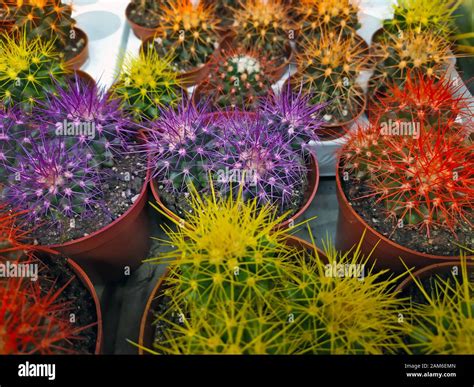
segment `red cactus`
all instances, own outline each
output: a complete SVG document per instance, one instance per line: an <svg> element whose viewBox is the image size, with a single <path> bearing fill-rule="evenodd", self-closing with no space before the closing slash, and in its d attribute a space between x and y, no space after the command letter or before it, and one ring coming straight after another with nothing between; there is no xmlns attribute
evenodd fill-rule
<svg viewBox="0 0 474 387"><path fill-rule="evenodd" d="M69 321L69 314L74 310L72 301L62 301L61 295L66 287L73 281L74 277L69 280L62 287L58 288L54 280L45 289L45 281L32 281L28 278L11 277L0 281L0 354L70 354L77 353L74 347L74 342L81 339L81 332L95 324L78 327ZM37 264L41 267L43 263L29 254L29 258L21 262L24 264Z"/></svg>
<svg viewBox="0 0 474 387"><path fill-rule="evenodd" d="M431 227L436 224L446 227L452 231L461 220L472 226L474 203L474 145L465 137L465 127L457 127L456 131L447 124L430 129L422 130L418 138L411 136L392 136L383 134L379 125L373 124L367 129L361 129L349 134L349 141L342 152L342 167L344 171L365 182L369 192L363 197L376 197L377 201L385 204L388 216L395 218L398 225L405 224L424 228L429 238Z"/></svg>
<svg viewBox="0 0 474 387"><path fill-rule="evenodd" d="M374 118L391 118L415 120L423 124L430 124L435 125L440 121L446 124L452 124L457 121L472 124L472 120L469 105L469 101L462 89L464 84L458 79L454 79L429 77L419 73L413 74L408 71L406 80L402 88L396 82L388 85L386 92L380 95L377 102L370 107Z"/></svg>

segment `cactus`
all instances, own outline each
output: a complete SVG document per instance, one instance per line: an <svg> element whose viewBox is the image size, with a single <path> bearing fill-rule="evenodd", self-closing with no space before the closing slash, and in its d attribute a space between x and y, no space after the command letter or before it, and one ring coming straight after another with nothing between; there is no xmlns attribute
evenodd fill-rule
<svg viewBox="0 0 474 387"><path fill-rule="evenodd" d="M167 217L181 226L175 232L168 226L163 226L170 240L164 242L172 250L150 260L155 263L167 263L171 265L163 295L169 299L168 310L158 316L154 324L170 326L162 331L164 337L155 339L155 353L277 353L285 346L284 335L284 325L275 313L272 295L280 285L287 262L286 256L291 249L281 241L283 231L271 231L282 221L283 216L277 217L275 211L267 206L259 207L256 200L244 201L241 194L236 197L220 198L212 188L211 195L202 197L191 188L190 203L192 211L188 213L184 224Z"/></svg>
<svg viewBox="0 0 474 387"><path fill-rule="evenodd" d="M369 59L368 50L364 42L358 38L345 37L341 35L335 35L328 31L322 31L319 40L311 41L307 40L303 46L304 50L297 54L298 71L291 81L295 88L303 87L303 91L311 95L313 103L327 103L324 113L325 124L336 124L349 121L360 113L364 105L364 98L363 91L356 83L356 79L361 71L369 67Z"/></svg>
<svg viewBox="0 0 474 387"><path fill-rule="evenodd" d="M42 280L31 281L26 278L9 277L0 281L0 298L2 302L0 306L0 319L2 323L2 329L0 333L0 354L13 355L23 354L27 355L36 354L46 355L55 354L76 354L81 353L74 346L81 339L84 332L96 324L80 326L75 325L70 322L70 313L75 309L72 300L67 300L63 293L75 278L73 276L61 286L57 283L58 278L49 278ZM38 265L42 275L49 270L44 263L30 253L22 259L21 264L28 265Z"/></svg>
<svg viewBox="0 0 474 387"><path fill-rule="evenodd" d="M407 332L407 346L413 354L474 355L474 329L473 325L474 313L474 283L472 279L472 268L466 264L468 259L462 253L460 264L456 267L461 271L455 276L452 272L446 277L434 275L426 282L412 275L414 291L419 291L423 298L422 302L413 300L411 304L411 320ZM430 283L431 289L426 285Z"/></svg>
<svg viewBox="0 0 474 387"><path fill-rule="evenodd" d="M54 50L54 43L44 41L39 38L28 41L24 34L18 39L6 35L2 35L0 41L0 102L7 107L17 104L25 110L31 110L32 106L44 98L47 93L52 93L57 85L64 84L65 74L64 64L59 56Z"/></svg>
<svg viewBox="0 0 474 387"><path fill-rule="evenodd" d="M46 41L53 41L55 49L61 55L66 54L64 58L66 60L71 59L85 43L84 41L76 41L75 21L72 17L72 6L68 4L63 4L61 0L44 0L42 1L18 1L12 6L10 11L15 23L12 31L17 31L21 34L25 34L28 41L34 40L38 37Z"/></svg>
<svg viewBox="0 0 474 387"><path fill-rule="evenodd" d="M469 99L463 91L463 83L457 78L452 79L442 76L438 79L420 74L413 76L408 71L407 78L402 88L396 83L388 84L386 92L378 96L377 103L372 104L373 115L376 119L388 121L390 119L394 121L416 121L423 125L435 126L441 123L451 126L458 122L472 123L472 119L469 113Z"/></svg>
<svg viewBox="0 0 474 387"><path fill-rule="evenodd" d="M5 201L14 208L26 211L25 218L33 224L40 222L47 222L45 226L57 230L59 235L63 235L64 231L69 227L71 219L92 214L99 207L105 207L100 186L102 173L99 177L98 170L90 166L90 159L84 156L80 148L70 147L60 138L51 138L46 134L40 132L38 136L26 146L22 147L21 153L16 156L14 163L7 168L9 175L9 182L4 191Z"/></svg>
<svg viewBox="0 0 474 387"><path fill-rule="evenodd" d="M296 133L289 137L281 133L270 126L263 120L250 115L237 115L222 119L220 125L222 133L217 140L215 149L211 155L211 159L215 161L216 167L215 173L216 186L221 193L227 195L234 194L242 188L244 200L257 198L259 205L270 204L278 208L279 213L286 213L289 209L292 214L300 209L308 183L307 178L308 170L304 158L307 154L302 155L300 150L293 150L292 145L302 140Z"/></svg>
<svg viewBox="0 0 474 387"><path fill-rule="evenodd" d="M205 115L207 105L195 105L184 99L176 109L161 109L160 118L153 122L143 123L143 126L147 128L147 133L145 143L142 148L148 155L152 178L159 182L163 199L176 200L188 193L188 185L192 184L200 192L208 188L208 174L212 167L212 160L208 157L215 141L213 133L215 126ZM181 214L187 207L187 203L183 202L176 205L176 211Z"/></svg>
<svg viewBox="0 0 474 387"><path fill-rule="evenodd" d="M154 39L151 45L145 49L155 48L161 56L165 56L170 52L173 57L173 63L179 71L188 71L192 69L201 67L206 64L218 46L219 42L219 27L220 21L216 15L213 6L207 6L200 2L195 6L191 0L170 0L161 10L162 16Z"/></svg>
<svg viewBox="0 0 474 387"><path fill-rule="evenodd" d="M16 261L20 259L25 253L34 249L34 245L30 243L29 232L21 220L23 213L21 212L9 210L6 204L0 202L0 258L5 260Z"/></svg>
<svg viewBox="0 0 474 387"><path fill-rule="evenodd" d="M302 36L307 39L312 39L317 37L321 34L321 29L324 29L345 35L355 35L355 30L360 27L358 20L358 15L359 8L356 2L349 0L302 0L295 7L296 20L299 25Z"/></svg>
<svg viewBox="0 0 474 387"><path fill-rule="evenodd" d="M424 31L433 32L437 34L440 33L445 36L451 35L455 29L454 22L454 13L458 7L462 4L462 0L451 1L449 0L399 0L394 6L394 15L393 19L385 20L383 27L392 33L398 33L398 31L404 31L413 30L418 33Z"/></svg>
<svg viewBox="0 0 474 387"><path fill-rule="evenodd" d="M445 74L450 62L454 57L451 51L453 45L438 33L430 32L425 32L417 33L412 30L402 31L396 34L386 33L380 39L373 44L373 52L377 62L375 67L374 74L369 83L369 92L372 96L379 92L384 92L388 82L394 82L403 87L409 73L415 77L421 74L430 77L438 78Z"/></svg>
<svg viewBox="0 0 474 387"><path fill-rule="evenodd" d="M290 334L298 343L299 353L306 354L391 354L406 350L402 340L404 326L399 320L399 314L405 311L404 300L397 297L393 290L399 278L387 276L388 270L376 271L368 264L369 257L362 256L360 248L362 242L351 251L343 253L337 252L330 242L326 241L323 246L323 251L328 260L323 259L317 251L311 255L305 251L295 256L292 275L280 297L287 300L287 314L291 317Z"/></svg>
<svg viewBox="0 0 474 387"><path fill-rule="evenodd" d="M238 109L255 109L258 105L260 99L267 94L271 92L271 86L274 81L271 75L267 73L267 69L272 66L272 62L267 60L265 57L261 57L254 52L241 49L234 50L222 50L219 55L215 56L209 64L210 71L208 76L198 89L204 98L211 99L214 105L218 107L230 107Z"/></svg>
<svg viewBox="0 0 474 387"><path fill-rule="evenodd" d="M172 68L172 57L160 57L155 50L146 50L145 52L141 52L138 57L128 56L125 61L122 68L117 81L112 87L112 98L118 98L121 102L121 106L124 111L132 116L136 121L140 121L144 119L156 119L158 115L160 107L167 106L174 106L179 100L182 94L182 82L178 79L177 74Z"/></svg>
<svg viewBox="0 0 474 387"><path fill-rule="evenodd" d="M455 237L456 226L462 223L472 226L472 215L474 199L474 161L473 157L474 146L466 137L466 126L459 124L456 132L452 126L444 124L431 128L425 128L417 133L399 133L403 135L390 135L379 122L371 125L368 129L361 128L349 134L348 142L342 151L342 169L354 178L364 182L367 188L364 197L375 197L377 201L384 203L388 217L394 220L396 226L405 225L425 230L428 238L432 228L436 225L452 231Z"/></svg>
<svg viewBox="0 0 474 387"><path fill-rule="evenodd" d="M293 92L289 84L278 94L271 94L263 101L260 109L263 121L275 131L284 136L285 141L289 142L293 150L300 150L305 154L310 141L318 142L318 132L322 125L321 112L325 106L321 104L311 105L311 98L308 94L304 94L301 88L297 92Z"/></svg>
<svg viewBox="0 0 474 387"><path fill-rule="evenodd" d="M284 57L289 50L290 45L290 41L295 39L294 35L295 33L289 23L289 9L282 0L251 0L244 3L242 1L239 7L234 10L234 22L233 27L236 34L235 40L246 49L255 49L271 60L276 62Z"/></svg>
<svg viewBox="0 0 474 387"><path fill-rule="evenodd" d="M91 164L100 167L112 167L116 157L129 150L132 143L133 125L124 115L120 109L118 100L110 100L106 90L98 88L95 84L89 84L77 77L72 81L68 81L65 87L58 87L54 95L49 95L47 99L33 109L34 118L41 123L41 127L53 136L61 136L68 147L79 146L86 157L91 160Z"/></svg>

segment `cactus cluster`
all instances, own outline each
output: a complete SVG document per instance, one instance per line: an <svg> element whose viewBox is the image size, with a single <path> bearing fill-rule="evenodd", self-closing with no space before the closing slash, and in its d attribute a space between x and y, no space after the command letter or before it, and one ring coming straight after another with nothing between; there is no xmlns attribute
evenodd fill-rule
<svg viewBox="0 0 474 387"><path fill-rule="evenodd" d="M65 53L66 55L64 59L67 60L76 55L78 46L86 44L81 42L76 35L75 26L76 22L72 17L72 6L69 4L65 4L60 0L41 0L39 1L18 1L11 6L10 13L11 17L15 20L13 31L17 31L20 34L25 34L28 41L34 40L38 37L45 41L52 41L56 50L61 54Z"/></svg>
<svg viewBox="0 0 474 387"><path fill-rule="evenodd" d="M235 195L240 187L246 200L256 197L261 205L269 203L277 206L282 213L290 209L294 212L299 209L307 187L308 159L309 152L308 141L317 141L317 131L322 124L318 113L322 107L309 105L306 97L301 94L293 94L289 90L280 96L269 96L256 113L227 111L207 114L207 105L196 106L191 102L183 102L176 110L170 109L161 111L159 119L152 123L143 123L148 130L143 148L150 160L151 175L156 181L167 206L188 195L188 185L192 184L201 193L209 193L209 176L213 178L216 191L221 195ZM186 212L184 201L172 209L179 213Z"/></svg>
<svg viewBox="0 0 474 387"><path fill-rule="evenodd" d="M393 219L395 227L411 226L424 230L429 238L431 228L437 225L455 232L456 226L462 222L472 226L472 218L474 198L474 161L473 157L474 146L466 137L465 125L459 125L457 130L447 124L416 131L412 128L413 134L406 129L395 135L384 129L383 123L378 122L366 128L360 128L349 135L348 143L341 152L342 158L342 170L348 173L350 177L364 182L367 190L363 197L375 197L377 201L383 203L388 217Z"/></svg>
<svg viewBox="0 0 474 387"><path fill-rule="evenodd" d="M384 34L381 38L374 42L372 47L374 56L376 63L373 75L369 83L369 93L373 95L379 92L383 93L388 83L394 82L403 87L409 73L415 77L421 74L430 77L438 78L445 74L450 64L450 62L454 57L451 51L453 45L438 33L423 31L419 33L412 30L407 31L400 31L396 34L388 33Z"/></svg>
<svg viewBox="0 0 474 387"><path fill-rule="evenodd" d="M54 43L51 41L44 41L39 38L35 38L29 42L24 34L17 39L5 34L0 38L0 101L4 106L9 107L14 105L25 110L31 110L32 106L40 100L44 99L46 94L54 91L55 87L59 84L64 84L65 75L66 73L64 64L59 55L54 50Z"/></svg>
<svg viewBox="0 0 474 387"><path fill-rule="evenodd" d="M384 24L384 28L391 33L398 33L398 31L405 31L412 30L416 32L427 31L436 33L440 33L445 36L450 36L455 29L454 21L455 17L454 14L457 8L462 4L462 0L451 1L443 0L398 0L394 7L394 15L393 19L385 20Z"/></svg>
<svg viewBox="0 0 474 387"><path fill-rule="evenodd" d="M170 56L162 57L154 50L146 50L140 53L138 57L128 56L123 64L122 69L115 84L112 87L112 98L118 98L121 102L121 107L125 113L129 114L137 121L141 121L144 119L157 119L159 112L159 108L165 106L174 106L180 99L182 95L182 83L178 78L178 73L172 69L172 59Z"/></svg>
<svg viewBox="0 0 474 387"><path fill-rule="evenodd" d="M359 8L356 2L349 0L301 0L295 7L296 21L299 27L301 35L306 38L311 39L319 36L322 29L330 30L336 33L341 33L344 35L355 35L355 30L359 28L358 15Z"/></svg>
<svg viewBox="0 0 474 387"><path fill-rule="evenodd" d="M146 49L156 49L160 56L172 55L173 59L173 64L178 71L188 71L192 69L201 67L207 63L219 44L219 27L220 21L214 12L214 6L206 6L200 2L195 6L191 0L171 0L166 3L161 10L162 15L154 39Z"/></svg>
<svg viewBox="0 0 474 387"><path fill-rule="evenodd" d="M392 291L396 278L386 281L378 281L385 272L375 273L365 268L366 262L357 249L349 258L349 253L342 256L329 246L324 250L333 265L355 265L360 268L360 276L342 277L330 274L323 256L291 247L285 241L282 231L272 231L281 219L270 207L258 208L256 200L246 201L239 195L235 198L219 199L213 191L211 196L201 197L194 190L190 199L193 210L184 223L177 230L165 228L169 240L165 242L171 250L151 262L170 264L170 270L158 295L161 305L155 319L156 331L153 347L146 350L156 354L321 354L360 353L369 354L394 353L403 347L401 331L404 325L398 323L398 313L403 312L403 303ZM340 310L351 310L350 316Z"/></svg>
<svg viewBox="0 0 474 387"><path fill-rule="evenodd" d="M423 301L413 302L410 311L411 320L407 332L407 346L413 354L460 355L474 355L474 328L473 324L474 314L474 283L472 279L472 266L468 266L466 256L462 254L460 264L456 267L457 273L450 272L448 276L433 275L427 282L413 276L414 290L422 293Z"/></svg>
<svg viewBox="0 0 474 387"><path fill-rule="evenodd" d="M240 7L234 10L234 22L233 27L236 35L235 40L246 49L255 49L270 59L276 61L280 60L287 55L290 50L290 41L295 39L295 32L289 23L289 10L286 4L281 0L251 0L241 4Z"/></svg>
<svg viewBox="0 0 474 387"><path fill-rule="evenodd" d="M273 63L255 52L241 49L234 50L223 50L210 61L209 66L209 75L203 82L198 89L201 98L211 99L213 105L217 107L229 107L242 110L255 109L262 97L272 92L271 86L274 82L272 75L267 72Z"/></svg>
<svg viewBox="0 0 474 387"><path fill-rule="evenodd" d="M368 47L360 38L335 35L328 31L323 31L318 40L307 40L304 44L304 50L297 54L297 60L298 70L291 80L293 87L298 88L302 87L303 91L311 95L313 103L326 103L324 119L330 125L349 121L361 112L365 104L365 99L363 91L356 81L361 71L370 66Z"/></svg>

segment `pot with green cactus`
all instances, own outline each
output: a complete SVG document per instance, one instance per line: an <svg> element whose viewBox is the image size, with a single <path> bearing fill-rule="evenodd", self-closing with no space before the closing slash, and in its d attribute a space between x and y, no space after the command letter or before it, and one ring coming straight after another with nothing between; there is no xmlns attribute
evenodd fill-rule
<svg viewBox="0 0 474 387"><path fill-rule="evenodd" d="M56 85L64 84L68 71L59 54L55 50L53 42L47 42L39 38L28 40L24 33L19 39L3 34L0 39L0 100L2 105L6 107L17 106L26 111L31 111L32 107L40 101L45 99L46 94L53 92Z"/></svg>
<svg viewBox="0 0 474 387"><path fill-rule="evenodd" d="M189 0L169 0L161 9L161 20L154 36L145 39L141 47L141 51L150 50L156 50L161 57L171 56L173 59L172 63L175 71L181 73L180 77L187 86L192 86L202 81L208 74L208 68L207 64L218 48L222 39L220 31L220 21L212 5L207 6L202 3L195 4Z"/></svg>
<svg viewBox="0 0 474 387"><path fill-rule="evenodd" d="M474 148L469 136L471 124L465 121L453 122L438 120L435 126L426 122L422 125L415 116L412 120L394 119L390 116L377 120L373 120L367 128L360 127L347 135L348 143L340 150L336 177L338 202L340 207L336 243L337 249L346 250L358 242L362 233L366 230L362 251L367 254L372 251L379 267L392 269L399 272L405 269L398 257L403 258L407 265L418 269L436 262L459 260L460 246L472 249L474 241L472 237L474 202L473 180L474 176Z"/></svg>
<svg viewBox="0 0 474 387"><path fill-rule="evenodd" d="M136 268L147 254L149 246L149 231L145 205L147 201L147 182L146 157L133 151L139 144L133 124L119 108L120 102L110 99L107 93L95 85L76 79L56 88L55 92L47 95L44 101L34 106L31 116L21 113L18 119L1 127L0 146L1 156L0 164L5 174L0 176L4 187L1 193L1 199L10 206L22 210L25 222L42 225L31 232L38 245L46 246L76 260L100 282L123 277L124 267Z"/></svg>
<svg viewBox="0 0 474 387"><path fill-rule="evenodd" d="M167 0L131 0L125 11L126 18L134 33L140 40L144 40L155 35L160 21L161 13L161 7L167 3Z"/></svg>
<svg viewBox="0 0 474 387"><path fill-rule="evenodd" d="M111 87L110 94L112 99L116 99L120 101L121 108L137 122L145 120L153 120L158 117L160 108L175 106L185 94L183 80L179 78L179 74L174 70L172 64L173 58L169 55L165 57L161 57L155 50L148 50L146 51L141 51L137 57L133 56L126 57L115 82Z"/></svg>
<svg viewBox="0 0 474 387"><path fill-rule="evenodd" d="M364 112L366 104L366 96L357 79L361 72L371 68L371 59L367 45L359 36L349 36L337 35L328 30L320 30L319 40L307 40L302 43L296 56L297 72L287 82L295 89L301 89L310 95L312 103L326 104L323 112L324 126L323 139L338 137L343 135L346 131L348 126L358 119Z"/></svg>
<svg viewBox="0 0 474 387"><path fill-rule="evenodd" d="M274 67L281 68L283 72L287 70L290 63L294 59L291 45L296 39L297 32L295 27L289 20L290 9L284 1L280 0L251 0L244 3L234 10L234 22L232 26L233 36L236 45L243 47L244 49L257 51L274 63Z"/></svg>
<svg viewBox="0 0 474 387"><path fill-rule="evenodd" d="M100 354L102 347L102 319L100 303L91 281L84 271L73 261L57 255L57 253L35 246L32 236L34 230L25 228L26 224L22 223L23 213L13 212L2 204L0 208L0 271L2 275L0 279L0 297L2 301L0 312L2 327L0 334L0 354L5 355L37 354L41 355L80 354ZM21 277L16 275L20 269L25 275Z"/></svg>
<svg viewBox="0 0 474 387"><path fill-rule="evenodd" d="M317 162L309 147L309 142L317 140L317 132L320 123L319 116L320 106L308 106L306 96L285 93L280 96L269 97L259 110L254 113L227 111L209 113L206 105L198 105L184 101L176 111L171 109L164 110L157 121L142 124L146 129L146 140L142 150L148 154L152 193L161 208L176 219L183 219L190 210L188 200L190 183L201 194L209 193L211 177L218 195L223 197L234 196L238 193L239 187L243 187L244 200L258 199L259 205L271 204L276 206L279 214L290 213L280 227L287 227L303 214L313 200L318 184L318 173Z"/></svg>
<svg viewBox="0 0 474 387"><path fill-rule="evenodd" d="M313 243L303 242L281 232L272 232L279 220L271 207L258 208L256 201L243 201L240 195L235 199L221 199L213 191L210 196L202 197L193 192L189 199L194 210L184 222L176 222L177 230L167 228L169 251L159 258L149 259L153 263L167 263L171 266L150 295L142 320L138 346L140 353L163 354L368 354L395 353L405 347L401 341L402 324L398 323L398 314L404 310L404 304L393 294L396 278L380 281L384 273L374 273L357 249L349 254L339 254L328 243L322 252ZM338 269L353 265L359 271L338 276ZM352 312L350 316L340 312L341 308Z"/></svg>
<svg viewBox="0 0 474 387"><path fill-rule="evenodd" d="M431 265L410 274L398 287L401 295L409 299L409 308L405 317L408 324L404 338L410 353L415 354L438 355L474 355L474 329L472 322L474 315L474 262L472 258L467 258L464 251L457 262L444 262ZM474 253L471 249L469 253Z"/></svg>
<svg viewBox="0 0 474 387"><path fill-rule="evenodd" d="M67 67L73 70L79 69L87 60L89 55L88 48L88 38L85 32L76 26L76 22L72 17L72 6L69 4L65 4L60 0L38 0L30 1L16 1L10 7L10 14L15 22L12 29L12 33L21 35L26 34L27 40L32 40L38 37L46 41L53 41L55 50L59 52L63 59Z"/></svg>

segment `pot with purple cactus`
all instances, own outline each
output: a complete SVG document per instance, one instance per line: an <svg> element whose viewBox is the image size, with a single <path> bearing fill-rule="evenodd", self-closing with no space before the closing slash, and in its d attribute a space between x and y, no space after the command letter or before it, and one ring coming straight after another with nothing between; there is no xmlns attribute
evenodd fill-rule
<svg viewBox="0 0 474 387"><path fill-rule="evenodd" d="M123 116L116 101L109 100L105 91L78 79L48 98L44 103L35 108L34 114L13 131L21 135L22 141L15 142L14 157L4 158L8 178L2 196L13 207L27 211L28 222L43 225L35 229L34 236L40 245L48 246L76 260L100 280L110 280L122 275L127 267L135 268L146 255L149 245L149 235L147 218L144 210L147 199L146 159L138 152L133 151L138 146L131 123Z"/></svg>
<svg viewBox="0 0 474 387"><path fill-rule="evenodd" d="M148 152L152 191L161 209L177 219L182 219L190 209L188 201L189 189L191 183L201 194L210 194L211 181L217 194L221 196L236 195L242 185L244 200L256 198L261 205L270 203L278 208L279 215L287 214L287 219L280 227L289 227L308 208L316 193L318 182L317 162L308 145L309 140L317 140L319 106L309 106L303 95L289 93L269 97L255 113L228 111L207 114L208 105L183 102L177 111L169 110L163 111L158 120L150 124L144 149Z"/></svg>

